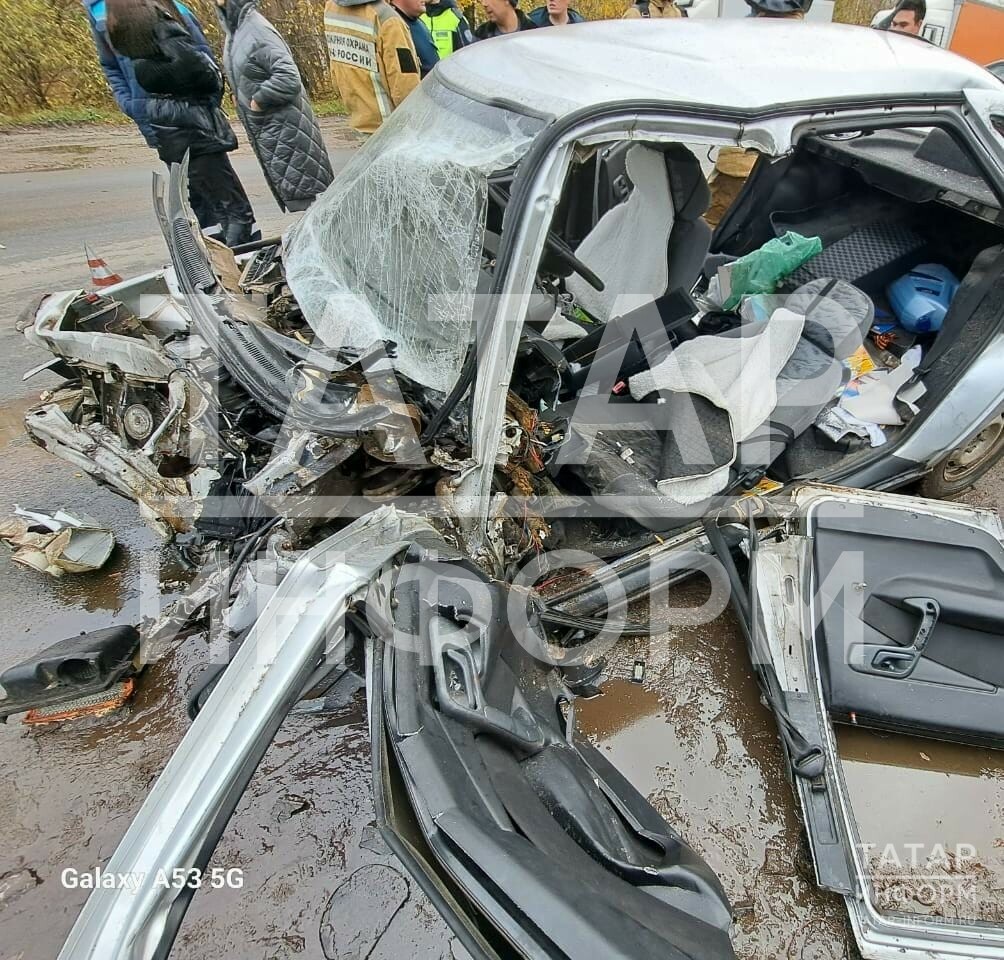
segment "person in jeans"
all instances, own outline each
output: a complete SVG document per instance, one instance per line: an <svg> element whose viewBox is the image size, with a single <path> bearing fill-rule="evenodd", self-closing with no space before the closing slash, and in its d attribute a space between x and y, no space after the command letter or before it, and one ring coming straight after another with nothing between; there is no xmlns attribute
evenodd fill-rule
<svg viewBox="0 0 1004 960"><path fill-rule="evenodd" d="M249 200L227 154L237 148L237 139L221 107L223 86L222 75L214 60L201 48L173 0L107 0L107 35L113 51L129 60L138 85L146 92L146 120L154 136L159 157L167 164L181 163L188 154L189 189L195 211L213 210L213 219L221 225L223 241L232 247L250 241L254 235L254 214Z"/></svg>

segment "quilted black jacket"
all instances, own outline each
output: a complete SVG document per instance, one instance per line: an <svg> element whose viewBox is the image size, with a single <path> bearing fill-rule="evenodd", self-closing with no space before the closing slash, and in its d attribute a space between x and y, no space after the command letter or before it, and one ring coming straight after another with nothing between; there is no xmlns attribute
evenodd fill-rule
<svg viewBox="0 0 1004 960"><path fill-rule="evenodd" d="M153 32L158 55L134 60L133 66L138 83L150 95L147 104L147 120L155 135L159 155L166 163L180 163L188 150L192 156L231 151L237 148L237 141L229 122L221 110L222 77L214 61L198 47L194 38L181 23L165 16Z"/></svg>
<svg viewBox="0 0 1004 960"><path fill-rule="evenodd" d="M288 211L303 210L332 182L333 173L319 127L288 46L269 21L255 9L257 0L228 0L224 9L217 8L226 40L224 50L224 68L235 97L238 111L268 183L281 209ZM259 110L250 108L253 99Z"/></svg>

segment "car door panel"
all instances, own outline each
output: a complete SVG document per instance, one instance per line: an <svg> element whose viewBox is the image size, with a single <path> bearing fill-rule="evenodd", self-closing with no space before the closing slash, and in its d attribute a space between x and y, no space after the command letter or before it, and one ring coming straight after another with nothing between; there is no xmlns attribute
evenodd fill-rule
<svg viewBox="0 0 1004 960"><path fill-rule="evenodd" d="M464 563L438 564L416 555L405 566L392 595L398 633L411 639L410 645L370 645L371 722L374 730L374 788L379 828L476 957L533 957L592 956L692 960L729 960L734 957L728 934L732 910L713 871L602 756L575 733L573 699L556 668L535 655L533 633L518 640L507 624L507 590Z"/></svg>
<svg viewBox="0 0 1004 960"><path fill-rule="evenodd" d="M973 526L926 513L889 510L873 503L854 507L832 501L816 506L807 523L813 542L813 573L818 589L819 623L815 636L820 658L825 665L823 688L829 712L837 720L987 744L1004 743L1004 550L997 538Z"/></svg>
<svg viewBox="0 0 1004 960"><path fill-rule="evenodd" d="M768 698L781 726L794 721L808 742L821 751L825 762L815 777L805 777L789 760L791 780L801 805L819 885L843 895L860 954L867 960L928 960L947 957L986 960L1004 959L1004 926L886 911L880 907L845 778L834 724L857 723L890 731L999 747L1004 743L1004 712L1000 686L1004 617L1000 598L1004 584L1004 529L997 514L966 505L807 483L792 491L784 525L761 538L751 528L747 535L750 556L748 625L755 641L750 648L766 655L780 690ZM876 659L893 663L892 669L875 668Z"/></svg>

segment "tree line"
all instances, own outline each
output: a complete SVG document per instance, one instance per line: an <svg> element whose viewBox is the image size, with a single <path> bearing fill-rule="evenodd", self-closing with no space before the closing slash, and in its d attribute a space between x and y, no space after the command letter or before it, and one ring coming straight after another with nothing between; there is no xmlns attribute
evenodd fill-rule
<svg viewBox="0 0 1004 960"><path fill-rule="evenodd" d="M115 107L97 61L86 18L80 0L0 0L0 115L15 117L29 113L64 107ZM323 0L260 0L259 7L289 42L309 92L317 99L332 96L323 31ZM853 23L867 23L881 6L881 0L838 0L837 19ZM591 20L620 17L629 0L573 0L572 4ZM221 42L212 0L185 0L204 26L208 38L218 51ZM461 0L473 23L484 19L477 2L468 5Z"/></svg>

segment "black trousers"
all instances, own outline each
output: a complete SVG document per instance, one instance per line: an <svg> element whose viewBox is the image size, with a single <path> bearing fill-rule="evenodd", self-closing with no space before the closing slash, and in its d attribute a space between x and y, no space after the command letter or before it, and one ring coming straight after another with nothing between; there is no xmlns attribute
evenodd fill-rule
<svg viewBox="0 0 1004 960"><path fill-rule="evenodd" d="M254 240L254 213L249 199L231 163L227 152L190 155L188 172L189 180L189 201L202 229L209 230L218 224L222 232L221 240L231 247Z"/></svg>

